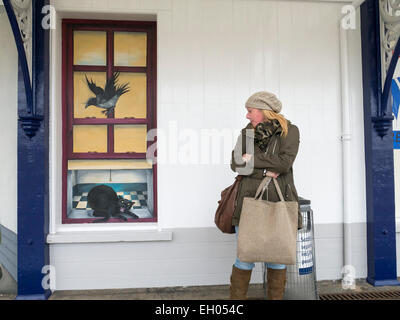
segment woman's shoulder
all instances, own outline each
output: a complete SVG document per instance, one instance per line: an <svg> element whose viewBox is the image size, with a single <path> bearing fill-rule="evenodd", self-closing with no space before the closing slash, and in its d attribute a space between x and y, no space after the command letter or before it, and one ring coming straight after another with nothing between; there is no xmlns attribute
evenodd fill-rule
<svg viewBox="0 0 400 320"><path fill-rule="evenodd" d="M250 121L243 129L242 127L240 134L242 135L249 136L253 136L254 129ZM246 131L249 130L251 131Z"/></svg>
<svg viewBox="0 0 400 320"><path fill-rule="evenodd" d="M242 130L250 129L254 129L250 121Z"/></svg>
<svg viewBox="0 0 400 320"><path fill-rule="evenodd" d="M299 129L296 125L288 121L288 131L287 135L284 140L288 143L297 142L298 142L300 138L300 134Z"/></svg>
<svg viewBox="0 0 400 320"><path fill-rule="evenodd" d="M287 120L288 124L288 131L299 132L299 128L289 120Z"/></svg>

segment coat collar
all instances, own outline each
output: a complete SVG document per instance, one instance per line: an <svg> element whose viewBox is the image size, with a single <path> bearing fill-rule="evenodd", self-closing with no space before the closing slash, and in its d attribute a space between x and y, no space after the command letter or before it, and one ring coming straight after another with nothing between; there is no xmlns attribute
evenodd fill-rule
<svg viewBox="0 0 400 320"><path fill-rule="evenodd" d="M254 129L251 123L249 122L245 128L244 129L244 130L248 129L252 129L254 132ZM280 125L279 127L276 131L276 133L280 133L282 132L282 128ZM288 124L288 128L291 124L290 120L287 120Z"/></svg>

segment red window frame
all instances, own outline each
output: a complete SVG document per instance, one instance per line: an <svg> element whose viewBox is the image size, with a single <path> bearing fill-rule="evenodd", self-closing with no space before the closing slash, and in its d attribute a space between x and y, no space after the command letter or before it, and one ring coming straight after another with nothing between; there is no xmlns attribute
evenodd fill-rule
<svg viewBox="0 0 400 320"><path fill-rule="evenodd" d="M147 125L147 130L156 129L157 120L156 115L156 80L157 46L156 22L142 21L124 21L90 20L62 19L62 48L63 100L62 104L63 108L63 156L62 175L63 179L62 210L62 224L77 223L87 223L97 219L72 219L67 217L67 184L68 160L83 159L146 159L146 153L114 153L114 125L125 124ZM143 119L130 118L120 119L115 119L113 114L107 119L73 119L73 102L74 98L73 75L74 71L105 72L107 79L116 72L146 73L147 81L147 118ZM78 31L105 31L107 35L107 55L106 66L73 65L73 32ZM130 67L114 66L114 32L147 32L147 60L146 67ZM108 125L107 144L107 153L73 153L73 125ZM157 222L157 165L153 163L153 190L154 212L153 218L128 219L129 222ZM108 222L122 222L118 219L111 218ZM156 142L147 141L147 147Z"/></svg>

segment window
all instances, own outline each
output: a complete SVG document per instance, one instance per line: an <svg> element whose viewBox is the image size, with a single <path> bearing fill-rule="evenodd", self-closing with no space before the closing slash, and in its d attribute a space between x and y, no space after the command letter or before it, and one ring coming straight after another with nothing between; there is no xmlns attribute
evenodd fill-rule
<svg viewBox="0 0 400 320"><path fill-rule="evenodd" d="M156 128L156 22L150 22L79 20L63 20L63 208L62 223L122 222L157 222L156 193L156 165L146 160L146 152L151 142L145 141L148 131Z"/></svg>

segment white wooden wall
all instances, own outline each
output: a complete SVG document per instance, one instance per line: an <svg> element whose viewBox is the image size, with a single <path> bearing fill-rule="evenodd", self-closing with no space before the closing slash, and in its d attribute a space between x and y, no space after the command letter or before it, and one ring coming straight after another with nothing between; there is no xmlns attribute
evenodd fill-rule
<svg viewBox="0 0 400 320"><path fill-rule="evenodd" d="M235 236L221 234L215 230L213 218L221 190L233 182L234 173L229 168L230 153L236 138L236 132L247 124L244 103L251 94L261 89L275 92L283 102L283 114L299 127L301 136L300 152L294 166L295 182L300 196L311 200L316 226L317 272L318 280L341 278L343 247L342 237L341 120L339 34L338 22L344 2L322 1L192 0L116 0L112 1L70 0L52 0L57 12L57 29L52 31L51 94L51 206L53 241L50 247L51 263L57 270L57 289L77 289L221 284L229 282L229 275L235 256ZM78 225L63 229L62 240L57 243L57 232L61 209L60 201L61 189L61 36L60 23L62 18L138 20L157 20L158 44L157 115L159 131L168 135L159 137L158 155L170 160L179 159L193 144L200 143L201 129L219 129L213 140L214 145L202 159L212 159L215 163L201 164L200 155L195 155L198 164L158 163L158 209L159 221L155 229L172 231L172 240L165 237L166 242L131 242L118 235L122 243L84 243L89 232L68 242L68 233L82 227ZM353 134L352 147L352 165L354 241L355 261L357 277L366 276L365 196L362 110L360 28L350 32L349 48ZM260 282L260 270L257 266L252 281ZM223 129L229 132L223 145ZM174 129L179 135L174 139L170 139ZM109 232L106 225L97 234ZM114 225L111 232L118 232L119 225ZM110 272L116 265L120 273ZM86 232L95 229L87 227Z"/></svg>
<svg viewBox="0 0 400 320"><path fill-rule="evenodd" d="M0 127L0 150L2 150L0 157L1 168L0 191L0 202L2 205L0 211L0 224L15 233L17 232L17 87L18 57L15 43L7 16L3 8L2 13L0 13L0 95L1 106Z"/></svg>
<svg viewBox="0 0 400 320"><path fill-rule="evenodd" d="M237 130L246 125L244 103L251 94L259 90L268 90L276 93L283 102L283 114L299 127L301 138L300 150L295 165L295 181L300 195L311 200L316 214L315 223L342 223L340 79L339 38L338 22L343 4L323 2L228 0L112 1L51 1L63 17L107 18L126 19L131 15L150 14L156 16L158 37L158 128L169 134L172 122L181 134L177 154L184 152L184 146L193 143L189 135L184 136L183 129L190 129L200 136L200 130L207 128ZM213 215L220 192L225 186L230 184L234 176L229 167L230 151L234 142L233 136L225 145L220 138L220 148L213 153L213 157L219 159L219 164L200 165L158 164L158 193L160 225L164 228L213 226ZM354 40L350 47L353 66L353 84L354 162L354 222L365 222L363 134L360 124L362 117L359 30L352 31ZM171 154L168 138L159 137L159 154Z"/></svg>
<svg viewBox="0 0 400 320"><path fill-rule="evenodd" d="M182 126L189 124L197 128L240 128L246 125L244 103L249 95L258 90L269 90L278 94L283 103L283 113L300 128L301 140L300 152L295 163L295 180L300 195L311 200L315 213L315 223L342 223L341 132L340 69L338 23L341 5L336 4L276 1L173 1L171 11L164 11L158 16L159 26L159 121L160 127L165 127L170 119L178 119ZM172 175L179 177L192 176L202 196L185 192L186 201L181 203L178 211L164 206L168 222L162 222L167 227L212 226L213 205L219 196L218 192L232 180L233 174L224 165L188 167L170 166L160 167L160 199L162 208L170 194L162 191ZM365 222L364 171L360 51L359 29L350 33L350 50L352 90L353 151L354 222ZM187 217L185 210L190 202L194 204L193 217ZM224 153L224 159L229 161L230 151ZM182 185L183 180L177 179L176 186ZM210 181L213 176L217 183Z"/></svg>

